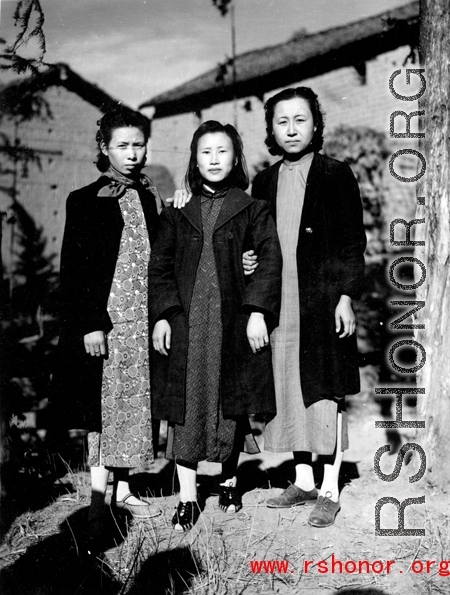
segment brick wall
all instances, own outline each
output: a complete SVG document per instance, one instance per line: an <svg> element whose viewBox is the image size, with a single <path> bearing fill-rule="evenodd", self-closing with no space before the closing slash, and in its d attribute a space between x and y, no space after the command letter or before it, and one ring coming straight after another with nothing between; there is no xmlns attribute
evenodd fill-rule
<svg viewBox="0 0 450 595"><path fill-rule="evenodd" d="M96 152L95 136L97 119L102 116L99 110L63 86L49 88L44 94L51 107L53 118L44 122L37 120L20 125L18 134L22 142L37 151L41 160L42 171L35 165L31 165L27 176L18 175L18 200L43 228L47 239L47 254L56 253L55 263L58 267L65 215L65 201L70 191L93 181L99 174L93 163ZM389 115L396 110L412 111L417 109L416 102L400 102L389 93L388 80L393 71L402 67L410 48L404 47L382 55L367 64L366 79L363 83L354 68L343 68L312 79L303 80L297 84L310 86L318 93L326 115L326 132L341 124L372 127L389 135ZM177 188L181 185L188 161L191 138L200 121L194 113L188 113L169 118L154 120L149 149L149 162L168 168ZM264 118L263 103L255 97L237 100L237 122L243 141L251 179L264 161L272 161L264 145ZM386 165L386 201L385 218L387 222L398 216L412 216L415 206L414 185L397 182L389 174ZM202 113L202 121L212 119L234 123L234 105L230 102L216 105ZM2 256L7 269L10 265L12 224L3 223ZM416 168L416 159L398 159L396 163L397 172L403 169L405 175ZM416 89L400 85L402 77L396 79L396 90L411 95ZM416 141L406 140L393 143L393 148L413 148ZM7 195L0 191L0 206L4 211L11 202ZM5 122L1 130L13 139L13 128ZM11 178L2 177L0 185L10 186ZM163 198L171 192L169 184Z"/></svg>
<svg viewBox="0 0 450 595"><path fill-rule="evenodd" d="M99 110L63 87L51 87L45 92L44 96L50 106L53 118L45 121L35 119L20 125L17 132L21 142L36 152L40 159L41 168L34 164L30 165L27 176L19 172L17 188L19 201L35 220L38 226L43 226L47 242L47 253L57 253L56 264L58 263L65 218L65 202L69 192L93 181L98 175L98 171L92 163L96 153L95 134L97 128L96 123L101 115ZM5 265L9 267L11 259L11 235L14 231L11 225L3 223L3 232L2 252ZM1 210L7 209L11 202L7 194L0 192ZM1 129L13 139L13 127L6 121ZM3 185L10 186L12 182L11 176L2 180Z"/></svg>
<svg viewBox="0 0 450 595"><path fill-rule="evenodd" d="M389 135L389 118L392 111L401 110L408 112L417 110L417 102L403 102L394 98L388 87L389 76L397 69L405 70L404 62L410 51L410 47L401 47L394 51L386 53L367 63L365 81L362 80L354 68L342 68L317 77L299 81L299 85L312 87L318 95L326 115L325 134L341 124L352 126L367 126ZM152 127L152 158L168 167L178 187L182 183L189 156L189 146L193 133L201 121L193 114L183 114L178 116L154 120ZM265 131L263 104L256 96L237 100L237 124L244 143L244 148L251 179L264 161L275 161L269 155L264 144ZM415 207L414 194L414 184L399 183L390 175L386 163L386 204L385 219L389 221L398 216L412 216ZM234 107L232 101L216 105L202 112L202 122L211 119L234 123ZM396 159L396 169L399 173L402 167L405 176L418 165L414 159ZM410 95L417 91L418 87L403 85L404 75L396 78L395 87L397 92ZM398 141L392 142L393 153L398 148L415 148L416 141L406 140ZM265 99L282 89L280 89L266 95ZM402 131L399 121L395 131ZM406 67L418 68L410 63Z"/></svg>
<svg viewBox="0 0 450 595"><path fill-rule="evenodd" d="M54 262L58 269L60 252L65 220L65 201L71 191L93 182L100 174L93 162L97 153L95 135L98 128L97 122L102 116L100 110L63 86L47 88L44 96L51 108L52 118L43 121L36 119L19 125L17 133L22 143L35 151L40 159L41 168L33 164L29 167L26 175L19 171L18 180L18 200L35 220L37 225L43 227L47 243L47 254L56 254ZM150 166L145 169L145 173L156 180L161 193L164 198L173 195L173 182L164 167ZM18 248L10 241L16 230L13 225L3 222L2 255L6 270L10 270L14 258L13 252ZM11 200L7 193L0 191L0 206L2 211L8 210ZM15 134L12 122L4 121L1 130L12 140ZM0 180L0 186L12 187L12 176L2 176Z"/></svg>

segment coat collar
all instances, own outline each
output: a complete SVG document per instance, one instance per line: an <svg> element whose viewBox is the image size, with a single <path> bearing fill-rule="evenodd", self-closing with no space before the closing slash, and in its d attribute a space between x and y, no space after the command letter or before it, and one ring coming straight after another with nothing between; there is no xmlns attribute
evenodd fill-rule
<svg viewBox="0 0 450 595"><path fill-rule="evenodd" d="M201 211L200 196L194 195L188 203L180 210L180 214L184 216L197 231L202 232L201 215ZM172 206L167 208L173 208Z"/></svg>
<svg viewBox="0 0 450 595"><path fill-rule="evenodd" d="M315 153L311 165L306 183L304 205L303 205L301 225L309 221L316 208L321 182L323 181L324 171L322 155Z"/></svg>
<svg viewBox="0 0 450 595"><path fill-rule="evenodd" d="M214 232L239 213L250 205L254 200L243 191L237 188L230 188L224 200L214 228ZM200 200L200 196L193 196L189 203L179 212L186 217L193 227L202 233L201 205Z"/></svg>
<svg viewBox="0 0 450 595"><path fill-rule="evenodd" d="M240 212L248 207L253 201L253 199L243 191L237 188L230 188L230 189L225 198L214 228L214 232L221 227Z"/></svg>

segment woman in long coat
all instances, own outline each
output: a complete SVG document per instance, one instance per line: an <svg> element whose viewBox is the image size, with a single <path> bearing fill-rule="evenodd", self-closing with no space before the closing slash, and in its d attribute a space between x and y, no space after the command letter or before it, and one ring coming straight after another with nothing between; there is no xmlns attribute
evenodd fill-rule
<svg viewBox="0 0 450 595"><path fill-rule="evenodd" d="M66 223L61 258L61 329L58 347L58 364L55 368L53 379L54 393L53 404L64 416L58 420L67 429L80 428L101 430L101 400L99 396L101 391L103 364L103 358L87 357L83 342L83 336L100 328L106 335L113 326L106 307L118 256L124 222L119 207L118 197L102 196L102 190L111 186L109 177L101 176L98 180L87 186L71 193L67 200L66 211ZM155 200L158 191L153 184L139 190L140 200L151 244L156 237L158 217Z"/></svg>
<svg viewBox="0 0 450 595"><path fill-rule="evenodd" d="M152 254L149 271L149 299L155 356L152 366L152 408L155 418L168 420L171 425L167 456L176 460L180 487L180 503L172 521L176 531L188 530L198 518L196 479L197 463L202 460L224 463L224 478L219 491L219 507L228 512L239 510L242 505L235 483L237 458L243 442L243 428L248 415L259 413L270 418L276 413L269 336L278 321L281 285L281 253L274 223L265 202L254 200L243 191L248 184L240 137L232 126L211 121L203 123L193 136L187 182L195 195L183 210L163 209L159 232ZM250 278L244 276L241 260L243 252L251 246L258 250L259 268Z"/></svg>
<svg viewBox="0 0 450 595"><path fill-rule="evenodd" d="M158 220L156 201L157 191L151 181L139 173L145 164L149 125L148 120L139 113L120 106L102 117L96 139L99 149L97 165L102 174L96 182L71 193L67 200L65 228L61 256L61 328L57 365L54 374L52 408L62 428L81 428L88 431L89 457L92 492L88 532L90 550L98 549L103 531L104 502L109 470L114 468L114 490L112 504L129 511L136 517L151 517L161 512L130 493L128 478L130 470L147 465L153 461L148 333L147 272L151 244L155 240Z"/></svg>
<svg viewBox="0 0 450 595"><path fill-rule="evenodd" d="M252 186L252 195L267 201L277 225L283 256L282 303L279 326L272 335L272 342L278 416L266 426L265 449L277 452L293 452L296 465L296 480L281 495L267 500L268 507L288 507L312 502L317 503L309 519L310 524L321 527L332 524L339 509L338 479L343 450L348 447L345 395L358 393L360 388L354 316L351 301L359 298L364 274L364 253L366 242L358 185L348 165L318 153L323 143L323 118L317 96L307 86L283 91L268 100L265 107L267 137L266 142L272 155L282 155L283 159L257 175ZM312 453L325 455L324 478L319 494L315 487L311 463Z"/></svg>
<svg viewBox="0 0 450 595"><path fill-rule="evenodd" d="M231 188L214 227L213 247L221 297L223 332L221 355L221 392L223 412L227 418L256 413L272 417L275 412L274 388L270 349L263 350L255 356L250 349L246 331L249 313L255 310L265 312L269 335L277 324L280 296L281 260L272 218L265 203L253 199L237 188ZM182 210L167 207L161 212L158 240L152 253L149 281L150 319L153 324L165 314L173 327L169 359L156 352L154 356L155 363L152 367L152 410L155 418L181 424L185 415L186 365L189 342L188 314L190 309L194 283L203 242L202 226L199 196L195 196ZM259 248L259 262L269 272L263 273L260 265L256 274L245 280L242 268L242 255L252 243Z"/></svg>

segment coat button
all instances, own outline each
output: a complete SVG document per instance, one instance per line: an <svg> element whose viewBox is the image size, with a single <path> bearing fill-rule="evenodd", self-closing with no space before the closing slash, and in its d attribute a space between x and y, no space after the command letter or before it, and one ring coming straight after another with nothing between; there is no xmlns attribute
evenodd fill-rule
<svg viewBox="0 0 450 595"><path fill-rule="evenodd" d="M309 234L312 234L313 232L312 228L308 227L304 230Z"/></svg>
<svg viewBox="0 0 450 595"><path fill-rule="evenodd" d="M228 239L233 239L234 235L233 237L233 233L230 232L228 235Z"/></svg>

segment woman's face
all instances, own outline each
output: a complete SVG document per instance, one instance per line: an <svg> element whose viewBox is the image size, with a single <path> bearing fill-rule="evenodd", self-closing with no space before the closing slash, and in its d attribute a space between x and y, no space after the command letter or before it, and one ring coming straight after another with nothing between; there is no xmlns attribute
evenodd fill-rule
<svg viewBox="0 0 450 595"><path fill-rule="evenodd" d="M314 124L313 117L308 102L302 98L293 98L278 102L275 106L272 124L274 137L276 142L285 154L292 155L298 154L306 148L310 143L317 127Z"/></svg>
<svg viewBox="0 0 450 595"><path fill-rule="evenodd" d="M197 163L201 176L212 186L221 182L227 178L233 168L234 162L234 152L231 139L223 132L205 133L199 140L197 148Z"/></svg>
<svg viewBox="0 0 450 595"><path fill-rule="evenodd" d="M112 136L108 146L102 143L101 150L108 158L111 165L122 174L126 176L132 176L140 171L145 164L146 156L146 146L144 134L139 128L133 127L121 127L113 130Z"/></svg>

